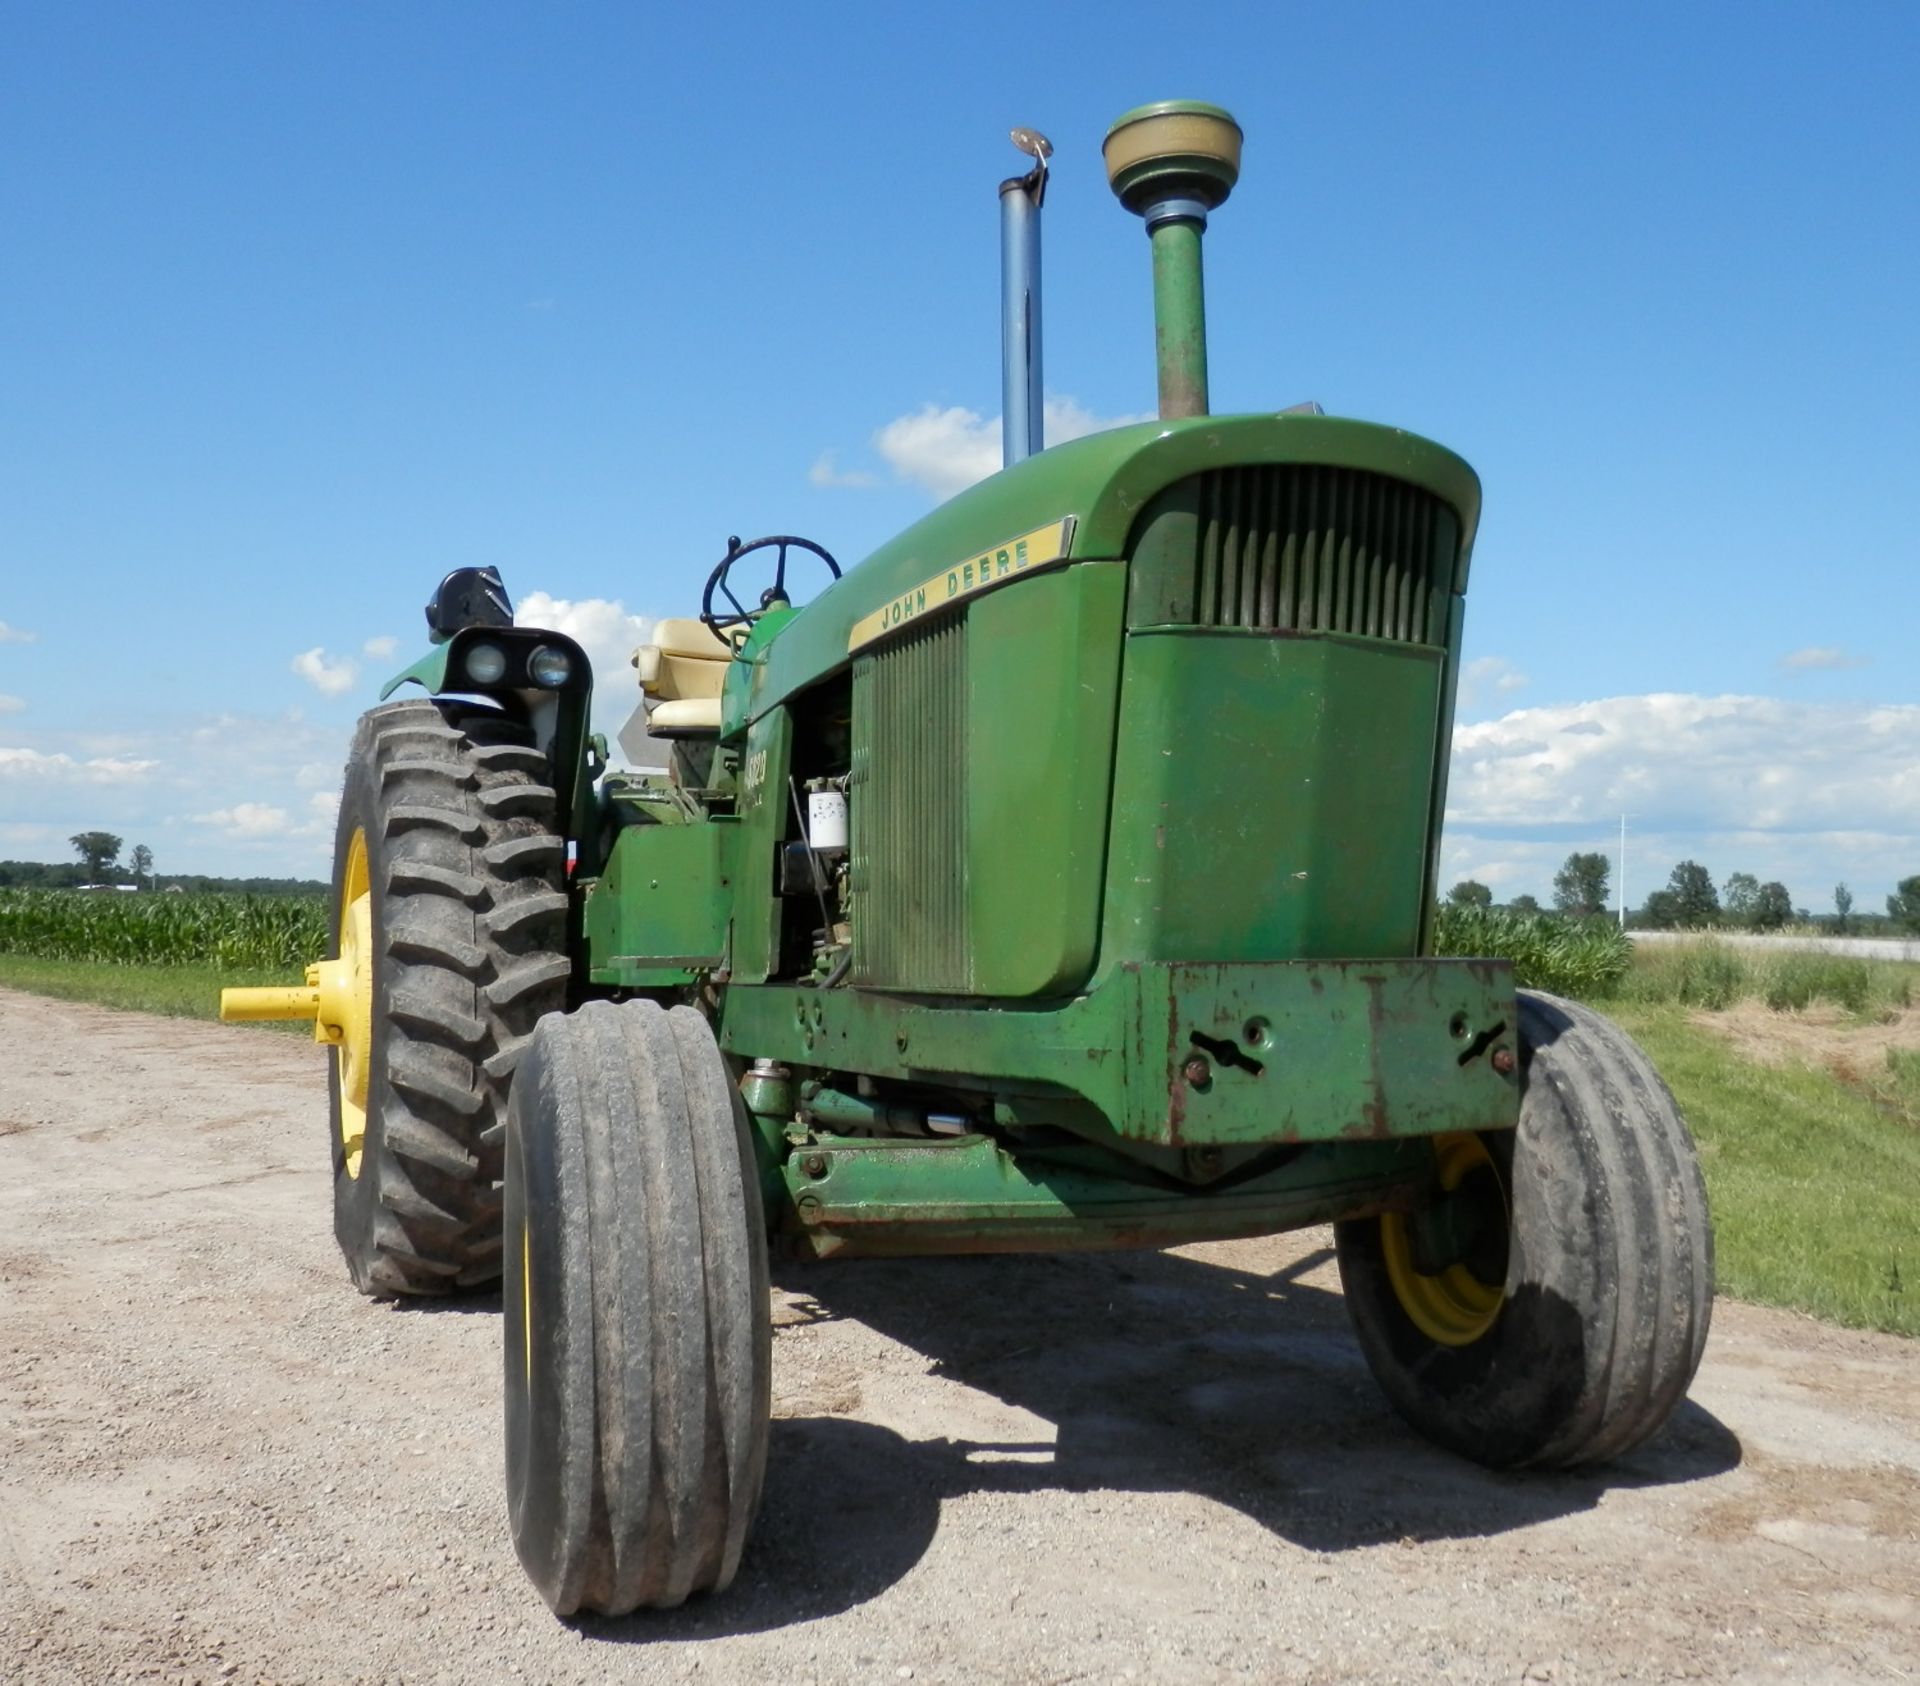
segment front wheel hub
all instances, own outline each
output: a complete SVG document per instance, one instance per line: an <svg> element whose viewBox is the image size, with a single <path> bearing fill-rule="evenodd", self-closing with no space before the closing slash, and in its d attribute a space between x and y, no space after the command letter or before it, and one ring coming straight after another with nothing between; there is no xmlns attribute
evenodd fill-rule
<svg viewBox="0 0 1920 1686"><path fill-rule="evenodd" d="M1435 1198L1415 1214L1387 1213L1380 1218L1381 1244L1388 1280L1400 1308L1420 1332L1441 1345L1464 1348L1491 1330L1504 1304L1511 1216L1506 1190L1498 1168L1480 1135L1451 1132L1434 1138L1437 1169Z"/></svg>
<svg viewBox="0 0 1920 1686"><path fill-rule="evenodd" d="M349 1178L359 1175L366 1125L366 1110L372 1054L373 964L372 907L368 853L364 830L356 830L351 838L340 883L338 956L307 967L305 987L222 990L220 1012L222 1021L312 1020L315 1041L335 1048L340 1094L341 1149Z"/></svg>

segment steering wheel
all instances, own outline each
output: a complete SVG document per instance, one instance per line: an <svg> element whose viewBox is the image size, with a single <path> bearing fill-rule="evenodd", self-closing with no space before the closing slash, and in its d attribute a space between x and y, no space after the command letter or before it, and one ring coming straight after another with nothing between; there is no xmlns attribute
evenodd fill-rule
<svg viewBox="0 0 1920 1686"><path fill-rule="evenodd" d="M706 581L699 619L717 636L739 648L746 634L741 630L778 602L790 602L786 588L787 553L791 547L815 555L837 581L843 571L829 552L815 542L792 535L769 535L743 544L737 536L729 536L727 552ZM760 594L757 606L751 609L742 603L729 581L733 568L745 555L770 548L778 548L773 583ZM715 614L716 591L733 610L731 615Z"/></svg>

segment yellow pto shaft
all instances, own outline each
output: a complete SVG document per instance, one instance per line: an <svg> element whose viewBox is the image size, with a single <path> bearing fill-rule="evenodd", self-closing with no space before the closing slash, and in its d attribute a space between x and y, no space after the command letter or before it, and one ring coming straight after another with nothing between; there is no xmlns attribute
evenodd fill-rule
<svg viewBox="0 0 1920 1686"><path fill-rule="evenodd" d="M358 1029L362 1045L366 1039L368 1009L366 979L357 968L358 954L308 966L305 986L222 989L219 1016L223 1022L304 1021L313 1022L316 1042L340 1046Z"/></svg>
<svg viewBox="0 0 1920 1686"><path fill-rule="evenodd" d="M224 1023L247 1022L313 1020L319 1011L320 991L316 983L303 986L244 988L226 988L221 991L219 1017Z"/></svg>

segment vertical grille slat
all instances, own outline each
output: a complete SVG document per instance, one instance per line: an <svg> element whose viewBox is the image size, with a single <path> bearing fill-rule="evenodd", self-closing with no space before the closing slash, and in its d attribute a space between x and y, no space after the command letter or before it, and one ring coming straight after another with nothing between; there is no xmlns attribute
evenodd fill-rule
<svg viewBox="0 0 1920 1686"><path fill-rule="evenodd" d="M1343 633L1425 645L1444 640L1452 572L1454 523L1441 501L1419 487L1366 471L1321 465L1280 465L1213 470L1199 477L1192 599L1195 625L1263 630Z"/></svg>
<svg viewBox="0 0 1920 1686"><path fill-rule="evenodd" d="M852 978L872 986L963 992L971 987L967 861L966 621L963 616L909 635L855 665L854 742L865 747L861 785L853 807L852 863L856 902Z"/></svg>

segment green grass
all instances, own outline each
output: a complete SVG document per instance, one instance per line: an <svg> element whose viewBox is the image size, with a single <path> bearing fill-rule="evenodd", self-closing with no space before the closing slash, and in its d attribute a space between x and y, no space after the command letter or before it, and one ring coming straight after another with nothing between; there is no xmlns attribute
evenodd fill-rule
<svg viewBox="0 0 1920 1686"><path fill-rule="evenodd" d="M1920 1051L1890 1047L1883 1072L1868 1074L1863 1080L1878 1102L1910 1127L1920 1133Z"/></svg>
<svg viewBox="0 0 1920 1686"><path fill-rule="evenodd" d="M0 952L0 986L57 998L178 1017L217 1019L219 992L223 987L297 984L303 981L301 972L282 969L233 969L207 964L167 965L125 965L94 961L57 960ZM271 1027L312 1036L310 1023L280 1023Z"/></svg>
<svg viewBox="0 0 1920 1686"><path fill-rule="evenodd" d="M1920 1337L1920 1130L1887 1106L1825 1072L1797 1066L1770 1067L1742 1058L1711 1031L1691 1024L1670 1006L1615 1002L1607 1009L1641 1043L1675 1093L1701 1151L1715 1225L1719 1289L1731 1296L1796 1309L1839 1323ZM1897 1059L1892 1070L1920 1103L1920 1071Z"/></svg>
<svg viewBox="0 0 1920 1686"><path fill-rule="evenodd" d="M1609 992L1619 1001L1644 1004L1665 1003L1720 1011L1742 999L1760 999L1775 1010L1798 1010L1823 1001L1862 1016L1911 1006L1918 966L1896 961L1875 961L1814 951L1784 950L1773 952L1734 947L1708 938L1695 942L1637 946L1630 967Z"/></svg>

